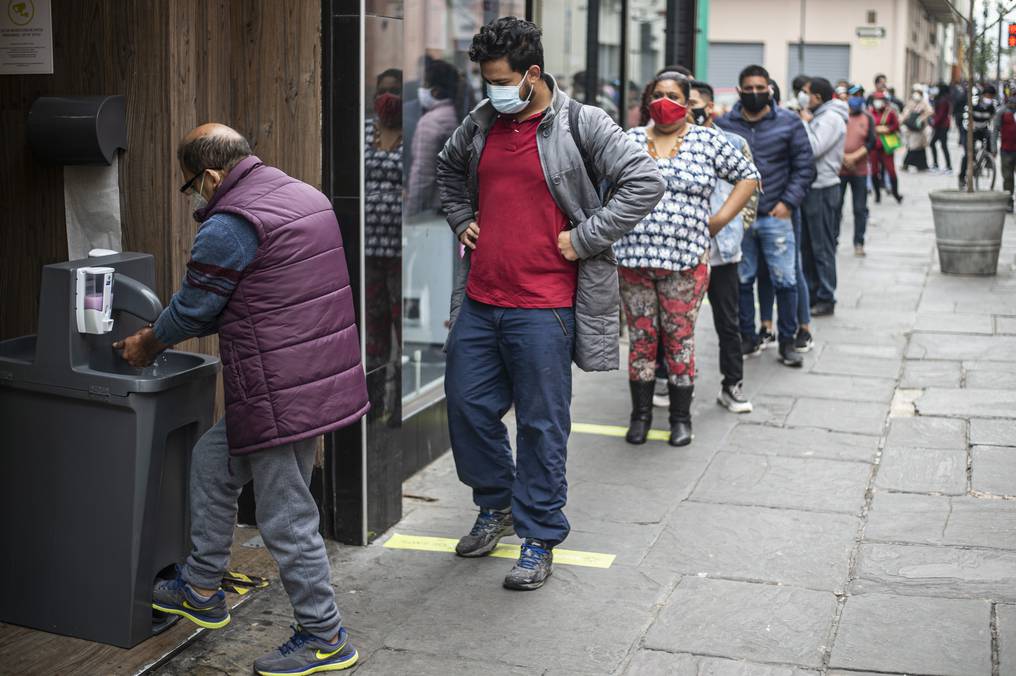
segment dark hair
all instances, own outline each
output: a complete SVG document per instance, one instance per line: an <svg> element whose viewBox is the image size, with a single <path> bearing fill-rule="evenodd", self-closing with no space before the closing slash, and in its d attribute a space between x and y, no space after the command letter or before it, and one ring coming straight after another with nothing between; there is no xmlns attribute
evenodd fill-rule
<svg viewBox="0 0 1016 676"><path fill-rule="evenodd" d="M791 85L792 89L795 93L801 91L805 85L812 79L808 76L803 74L798 74L792 81Z"/></svg>
<svg viewBox="0 0 1016 676"><path fill-rule="evenodd" d="M656 73L657 77L666 72L676 72L686 76L690 79L694 79L694 76L691 70L684 66L679 64L672 65L668 65L661 69Z"/></svg>
<svg viewBox="0 0 1016 676"><path fill-rule="evenodd" d="M446 61L435 59L427 65L425 73L424 83L428 88L436 90L435 98L440 99L454 99L458 90L459 80L459 73L457 69Z"/></svg>
<svg viewBox="0 0 1016 676"><path fill-rule="evenodd" d="M652 100L652 94L656 86L659 82L668 80L676 82L686 101L690 93L690 79L676 71L664 71L648 83L641 96L640 117L639 126L644 126L649 123L650 115L650 104Z"/></svg>
<svg viewBox="0 0 1016 676"><path fill-rule="evenodd" d="M774 105L778 107L780 105L781 97L781 91L778 84L774 80L769 80L769 83L772 90L771 98Z"/></svg>
<svg viewBox="0 0 1016 676"><path fill-rule="evenodd" d="M492 21L481 28L480 32L474 35L469 54L470 61L481 63L507 58L512 71L525 74L534 64L544 71L544 56L541 38L543 33L534 23L515 17L503 17Z"/></svg>
<svg viewBox="0 0 1016 676"><path fill-rule="evenodd" d="M823 103L827 102L833 98L834 94L834 88L828 79L820 77L809 79L808 83L812 94L818 95Z"/></svg>
<svg viewBox="0 0 1016 676"><path fill-rule="evenodd" d="M703 95L710 101L714 101L714 90L712 86L703 81L697 80L693 80L690 84L690 89L698 92Z"/></svg>
<svg viewBox="0 0 1016 676"><path fill-rule="evenodd" d="M180 144L177 151L178 160L186 169L195 174L200 173L207 169L217 169L230 170L242 160L253 153L247 140L240 134L234 130L226 131L222 130L201 136Z"/></svg>
<svg viewBox="0 0 1016 676"><path fill-rule="evenodd" d="M877 73L874 78L873 83L877 85L877 84L880 79L884 80L888 80L887 79L886 75L882 73Z"/></svg>
<svg viewBox="0 0 1016 676"><path fill-rule="evenodd" d="M393 77L398 80L398 85L401 89L402 83L402 71L397 68L390 68L381 72L378 76L378 80L375 86L380 88L382 80L388 77Z"/></svg>
<svg viewBox="0 0 1016 676"><path fill-rule="evenodd" d="M767 70L762 66L753 64L746 67L741 71L738 77L738 86L742 85L744 80L749 77L756 77L756 76L765 78L767 82L770 81L770 76Z"/></svg>
<svg viewBox="0 0 1016 676"><path fill-rule="evenodd" d="M997 90L995 86L990 84L988 84L983 87L982 93L984 94L997 95Z"/></svg>

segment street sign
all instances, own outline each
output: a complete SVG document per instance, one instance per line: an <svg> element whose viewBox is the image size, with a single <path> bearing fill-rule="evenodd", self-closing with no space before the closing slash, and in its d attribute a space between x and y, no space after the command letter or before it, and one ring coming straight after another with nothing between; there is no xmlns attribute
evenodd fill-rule
<svg viewBox="0 0 1016 676"><path fill-rule="evenodd" d="M856 32L857 37L862 38L886 38L886 30L884 27L876 26L860 26L862 27L857 27Z"/></svg>

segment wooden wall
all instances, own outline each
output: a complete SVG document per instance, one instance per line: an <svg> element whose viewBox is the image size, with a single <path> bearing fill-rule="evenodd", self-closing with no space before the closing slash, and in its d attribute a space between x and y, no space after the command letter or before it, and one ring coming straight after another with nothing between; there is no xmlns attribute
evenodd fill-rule
<svg viewBox="0 0 1016 676"><path fill-rule="evenodd" d="M190 216L187 199L176 190L183 181L174 154L179 139L192 127L211 120L228 124L247 136L260 158L317 187L321 179L321 0L53 0L54 75L0 76L0 339L35 332L40 271L43 264L66 260L62 168L38 164L26 144L26 120L31 103L41 95L123 94L127 97L128 149L121 157L120 170L124 248L156 255L158 292L165 303L180 283L197 226ZM185 343L181 348L217 353L213 338Z"/></svg>

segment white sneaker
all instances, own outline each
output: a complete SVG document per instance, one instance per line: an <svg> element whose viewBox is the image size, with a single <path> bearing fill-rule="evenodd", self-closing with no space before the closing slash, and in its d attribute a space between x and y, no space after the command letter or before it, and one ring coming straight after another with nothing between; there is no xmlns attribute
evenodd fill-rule
<svg viewBox="0 0 1016 676"><path fill-rule="evenodd" d="M731 387L722 387L716 402L733 413L751 413L753 409L751 402L743 395L741 382Z"/></svg>

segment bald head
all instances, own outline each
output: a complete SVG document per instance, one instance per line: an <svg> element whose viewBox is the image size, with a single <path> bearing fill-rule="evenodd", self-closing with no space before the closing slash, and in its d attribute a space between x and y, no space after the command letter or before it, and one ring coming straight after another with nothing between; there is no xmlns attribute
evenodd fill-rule
<svg viewBox="0 0 1016 676"><path fill-rule="evenodd" d="M197 127L185 135L178 148L177 156L184 173L189 177L210 168L226 172L243 159L252 154L249 143L239 132L225 125L217 123L207 123Z"/></svg>

